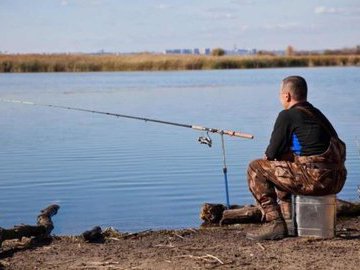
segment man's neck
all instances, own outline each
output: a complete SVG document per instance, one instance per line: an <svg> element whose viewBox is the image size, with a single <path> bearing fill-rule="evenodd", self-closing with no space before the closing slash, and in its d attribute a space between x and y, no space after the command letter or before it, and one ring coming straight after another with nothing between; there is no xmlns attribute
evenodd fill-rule
<svg viewBox="0 0 360 270"><path fill-rule="evenodd" d="M294 100L290 102L288 108L289 109L290 109L295 106L299 104L301 104L307 102L307 100L297 101Z"/></svg>

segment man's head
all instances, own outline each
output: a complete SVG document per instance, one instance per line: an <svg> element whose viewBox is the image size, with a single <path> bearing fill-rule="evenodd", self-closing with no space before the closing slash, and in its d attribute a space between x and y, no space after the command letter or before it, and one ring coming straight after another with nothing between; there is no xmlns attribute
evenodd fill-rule
<svg viewBox="0 0 360 270"><path fill-rule="evenodd" d="M284 108L287 109L299 102L302 102L307 100L307 84L304 78L299 76L290 76L283 79L280 89L280 101Z"/></svg>

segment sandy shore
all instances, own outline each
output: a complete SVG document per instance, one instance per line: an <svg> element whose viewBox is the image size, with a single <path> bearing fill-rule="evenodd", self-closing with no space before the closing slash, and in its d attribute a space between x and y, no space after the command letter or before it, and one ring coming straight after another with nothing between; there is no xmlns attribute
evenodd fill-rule
<svg viewBox="0 0 360 270"><path fill-rule="evenodd" d="M261 225L251 224L232 225L227 227L195 228L180 230L147 231L134 234L108 234L103 243L88 243L78 236L54 236L52 241L34 246L20 246L18 241L7 241L3 243L0 258L0 269L266 269L359 269L360 261L360 216L348 219L338 220L337 225L337 236L330 240L322 240L309 238L291 237L278 241L266 241L259 243L245 239L246 232Z"/></svg>

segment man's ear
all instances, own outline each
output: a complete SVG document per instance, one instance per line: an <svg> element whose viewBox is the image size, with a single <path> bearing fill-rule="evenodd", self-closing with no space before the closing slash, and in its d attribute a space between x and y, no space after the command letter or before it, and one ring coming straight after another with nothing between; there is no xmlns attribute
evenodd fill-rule
<svg viewBox="0 0 360 270"><path fill-rule="evenodd" d="M289 101L287 102L291 101L291 93L287 92L286 91L285 97L286 101Z"/></svg>

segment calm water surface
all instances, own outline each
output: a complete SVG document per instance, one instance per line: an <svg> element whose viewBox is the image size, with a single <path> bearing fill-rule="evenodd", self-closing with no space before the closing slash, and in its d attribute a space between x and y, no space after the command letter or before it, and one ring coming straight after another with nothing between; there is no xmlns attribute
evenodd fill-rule
<svg viewBox="0 0 360 270"><path fill-rule="evenodd" d="M54 202L61 206L59 213L54 217L56 234L78 234L96 225L105 227L112 226L122 231L198 226L200 222L198 215L201 204L205 202L224 203L225 197L220 136L211 135L214 144L212 148L198 144L197 139L202 133L189 129L73 111L16 104L0 103L0 195L0 227L9 227L21 223L35 224L39 210ZM355 188L360 184L360 153L355 141L360 141L360 112L358 103L360 99L360 68L309 68L301 69L234 70L230 71L105 73L9 74L0 74L0 98L17 99L148 117L183 123L238 130L255 134L254 140L226 137L226 142L229 176L230 203L254 203L246 184L245 172L248 162L252 159L262 156L267 145L274 121L281 108L278 99L279 83L284 76L298 74L307 77L310 89L309 100L327 115L348 146L347 165L349 173L347 183L338 197L351 200L359 199Z"/></svg>

